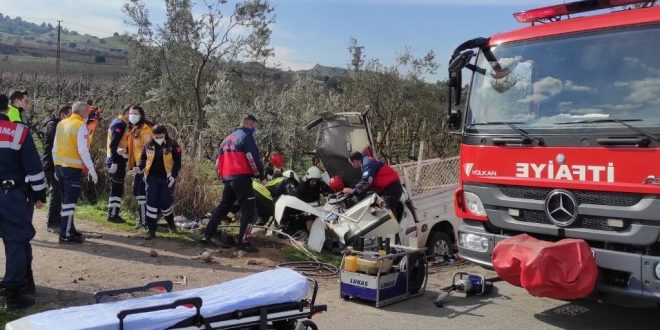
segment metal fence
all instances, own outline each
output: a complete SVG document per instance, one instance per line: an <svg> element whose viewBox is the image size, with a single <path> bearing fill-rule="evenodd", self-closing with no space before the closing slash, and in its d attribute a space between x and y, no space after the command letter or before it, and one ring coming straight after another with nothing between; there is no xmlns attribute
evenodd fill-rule
<svg viewBox="0 0 660 330"><path fill-rule="evenodd" d="M411 197L417 195L447 188L448 186L457 184L459 177L459 157L453 157L451 158L439 158L394 165L392 167L398 172L401 179Z"/></svg>

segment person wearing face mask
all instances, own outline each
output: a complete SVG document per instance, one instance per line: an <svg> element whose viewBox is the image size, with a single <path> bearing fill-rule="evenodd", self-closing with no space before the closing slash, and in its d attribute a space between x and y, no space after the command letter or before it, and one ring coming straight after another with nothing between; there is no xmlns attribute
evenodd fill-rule
<svg viewBox="0 0 660 330"><path fill-rule="evenodd" d="M83 118L87 114L88 106L81 102L77 102L72 105L72 115L61 121L57 125L52 154L55 166L56 179L60 181L62 194L62 203L59 236L59 243L83 243L82 234L76 230L74 223L74 216L76 204L81 194L81 187L84 166L95 185L98 179L88 148L88 129Z"/></svg>
<svg viewBox="0 0 660 330"><path fill-rule="evenodd" d="M237 201L240 211L240 225L239 236L237 240L237 248L242 251L255 253L259 251L247 241L250 231L249 229L256 219L256 205L255 194L252 188L252 177L258 177L265 186L266 182L260 155L253 136L256 130L257 120L254 115L248 114L242 118L240 126L227 136L220 145L216 164L219 177L224 182L224 187L221 201L214 211L202 239L202 243L208 243L216 232L220 221L225 218Z"/></svg>
<svg viewBox="0 0 660 330"><path fill-rule="evenodd" d="M165 126L161 124L157 124L152 128L153 138L144 146L138 167L130 171L134 174L144 173L144 179L146 183L146 224L149 231L144 238L150 240L155 238L157 227L158 212L161 211L166 221L171 232L176 232L176 227L174 223L173 208L173 197L175 182L177 176L181 168L181 154L182 150L176 141L168 136Z"/></svg>
<svg viewBox="0 0 660 330"><path fill-rule="evenodd" d="M146 118L144 109L137 105L130 107L129 115L128 152L129 156L127 168L134 168L139 164L144 147L153 137L152 129L152 125ZM134 228L146 227L146 205L147 201L146 192L146 185L143 174L136 174L133 183L133 194L137 201L138 205L138 213L139 217Z"/></svg>
<svg viewBox="0 0 660 330"><path fill-rule="evenodd" d="M128 149L128 113L131 107L130 105L124 108L119 116L112 121L108 129L106 154L107 152L106 168L109 175L110 185L110 191L107 221L115 223L125 223L125 220L119 215L124 189L124 183L126 172L127 159L129 158Z"/></svg>
<svg viewBox="0 0 660 330"><path fill-rule="evenodd" d="M24 113L29 107L29 99L27 91L14 91L9 95L10 103L8 109L7 115L10 121L14 122L23 123L28 123Z"/></svg>

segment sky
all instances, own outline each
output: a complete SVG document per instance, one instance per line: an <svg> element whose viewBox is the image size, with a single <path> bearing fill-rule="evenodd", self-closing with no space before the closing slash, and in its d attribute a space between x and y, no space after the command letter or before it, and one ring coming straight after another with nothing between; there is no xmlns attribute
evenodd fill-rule
<svg viewBox="0 0 660 330"><path fill-rule="evenodd" d="M434 51L439 67L438 79L446 75L447 62L454 48L465 40L477 37L483 37L524 26L513 19L514 12L560 3L564 0L421 0L269 0L275 9L276 20L272 27L271 47L275 49L275 56L269 61L269 65L292 70L308 69L316 64L339 67L347 67L350 60L348 48L350 38L354 38L363 46L367 59L377 59L385 65L393 65L397 55L409 48L415 56L421 57L430 50ZM25 20L37 23L63 21L62 26L72 30L101 37L109 36L116 32L123 33L132 29L124 23L126 18L120 9L125 0L0 0L0 13L13 17L20 16ZM165 15L164 0L146 0L153 22L163 23ZM202 12L198 5L194 11Z"/></svg>

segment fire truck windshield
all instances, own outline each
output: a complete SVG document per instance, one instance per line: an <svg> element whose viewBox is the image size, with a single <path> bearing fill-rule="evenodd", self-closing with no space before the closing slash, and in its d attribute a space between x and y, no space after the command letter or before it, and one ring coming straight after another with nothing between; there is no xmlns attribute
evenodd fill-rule
<svg viewBox="0 0 660 330"><path fill-rule="evenodd" d="M501 125L478 125L482 123L514 123L523 129L533 129L536 133L551 129L555 135L567 127L556 123L574 122L571 127L583 126L591 130L621 126L616 119L636 118L635 127L660 128L660 25L646 26L584 33L499 45L489 49L493 56L485 56L483 50L478 56L471 85L465 125L467 132L476 132L507 129ZM496 59L498 66L488 62L487 58ZM594 120L600 120L599 125L588 124Z"/></svg>

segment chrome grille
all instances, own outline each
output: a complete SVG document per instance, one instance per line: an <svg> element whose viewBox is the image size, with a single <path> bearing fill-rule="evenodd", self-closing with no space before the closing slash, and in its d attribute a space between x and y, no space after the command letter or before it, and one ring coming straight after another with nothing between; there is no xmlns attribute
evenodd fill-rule
<svg viewBox="0 0 660 330"><path fill-rule="evenodd" d="M612 227L607 224L607 218L595 216L581 215L575 223L567 228L581 228L606 231L619 231L627 229L630 223L629 220L624 220L624 224L623 228L616 227ZM520 210L520 217L515 217L516 220L525 222L543 224L554 225L547 217L544 211L526 210Z"/></svg>
<svg viewBox="0 0 660 330"><path fill-rule="evenodd" d="M579 204L587 204L613 206L626 207L635 205L640 202L643 197L643 194L626 193L589 191L573 190L572 192L575 196ZM538 200L545 200L546 196L554 189L518 186L500 186L499 189L505 196L516 198Z"/></svg>

